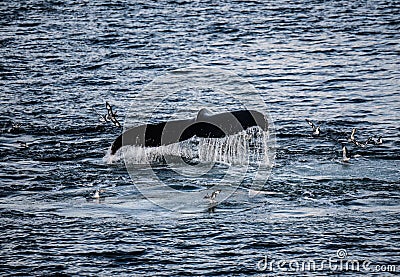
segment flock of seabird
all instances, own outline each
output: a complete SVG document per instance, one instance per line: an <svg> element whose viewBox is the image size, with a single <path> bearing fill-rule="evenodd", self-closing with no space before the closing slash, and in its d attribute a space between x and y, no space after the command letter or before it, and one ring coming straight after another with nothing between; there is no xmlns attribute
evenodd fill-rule
<svg viewBox="0 0 400 277"><path fill-rule="evenodd" d="M358 129L354 128L353 127L351 135L349 139L349 141L355 144L355 145L363 148L367 146L368 144L373 145L379 145L383 143L382 137L380 135L376 140L372 137L368 137L368 139L364 142L357 141L355 138L355 134L357 130Z"/></svg>
<svg viewBox="0 0 400 277"><path fill-rule="evenodd" d="M357 130L356 128L353 128L350 135L346 141L352 143L358 147L364 148L368 145L380 145L384 142L381 136L376 138L374 137L368 137L368 139L364 141L357 140L355 135ZM121 128L122 126L117 118L117 112L114 112L110 104L107 101L106 104L107 114L101 115L96 112L99 116L99 120L102 122L111 122L115 126ZM215 199L222 190L216 190L211 193L211 195L207 194L203 198L210 200L210 205L209 212L213 212L215 208L217 203ZM86 196L86 200L98 200L105 197L101 194L106 190L97 189ZM321 136L321 130L320 126L316 126L310 119L306 119L306 121L312 129L312 136L317 137ZM19 129L21 125L18 123L13 123L8 126L6 124L0 131L10 133L14 132ZM350 161L351 157L349 151L346 146L342 142L342 162L346 163ZM27 143L22 141L17 141L20 143L20 147L24 148L28 147Z"/></svg>
<svg viewBox="0 0 400 277"><path fill-rule="evenodd" d="M359 147L364 148L368 145L379 145L383 143L382 137L380 135L378 138L372 137L368 137L368 139L364 141L357 140L355 135L357 130L356 128L353 128L349 137L347 138L347 142L353 143L355 146ZM107 115L100 115L100 121L105 122L109 122L113 123L117 127L121 127L121 125L118 121L116 112L113 111L111 106L107 101L106 103ZM215 199L222 190L216 190L211 193L211 195L207 194L204 197L204 199L208 199L210 202L210 206L209 211L213 212L215 208L217 203ZM321 134L321 127L316 125L310 120L306 118L306 121L312 129L312 137L319 137ZM350 153L346 146L343 144L343 140L338 140L338 142L342 141L342 162L347 163L351 160ZM101 190L96 190L93 194L91 198L94 199L99 199Z"/></svg>
<svg viewBox="0 0 400 277"><path fill-rule="evenodd" d="M381 136L377 137L378 138L372 137L368 137L368 139L364 141L360 141L356 139L355 135L357 130L356 128L353 128L351 132L350 137L346 140L351 143L352 143L358 147L364 148L368 145L379 145L383 143L383 140ZM306 118L306 122L311 126L312 130L312 135L315 136L320 136L321 132L320 126L316 126L313 122ZM342 162L346 163L350 161L350 155L349 151L346 146L342 143Z"/></svg>

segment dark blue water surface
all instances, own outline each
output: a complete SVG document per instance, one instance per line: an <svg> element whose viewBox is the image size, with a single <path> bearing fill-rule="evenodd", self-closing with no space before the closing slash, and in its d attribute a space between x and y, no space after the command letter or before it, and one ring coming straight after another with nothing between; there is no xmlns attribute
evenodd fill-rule
<svg viewBox="0 0 400 277"><path fill-rule="evenodd" d="M347 255L342 260L370 261L369 276L389 270L378 266L394 265L395 272L400 273L400 122L400 1L180 1L78 1L27 1L1 1L0 6L0 81L1 87L0 132L0 276L46 276L52 274L94 276L205 276L320 275L362 275L367 272L328 268L286 272L274 265L273 271L256 266L264 259L294 261L338 259L337 250L347 250ZM167 210L151 203L137 190L123 163L107 164L106 152L121 129L99 121L97 112L103 114L105 100L112 104L122 122L132 102L152 80L172 70L199 66L228 71L236 74L255 87L267 106L275 127L276 143L276 160L262 193L255 198L229 199L219 204L213 213L205 211L186 213ZM358 147L346 141L353 127L358 129L356 135L359 140L382 136L383 144ZM321 137L312 137L306 117L321 125ZM98 201L84 198L88 193L97 188L104 189L105 198ZM341 162L341 143L345 143L353 155L349 163ZM137 114L147 114L145 107L152 104L150 97L147 102L133 107ZM179 97L175 102L196 105L197 97ZM157 170L159 178L170 179L170 171L161 165ZM189 185L187 179L173 179L177 186ZM210 174L201 181L205 184L218 177Z"/></svg>

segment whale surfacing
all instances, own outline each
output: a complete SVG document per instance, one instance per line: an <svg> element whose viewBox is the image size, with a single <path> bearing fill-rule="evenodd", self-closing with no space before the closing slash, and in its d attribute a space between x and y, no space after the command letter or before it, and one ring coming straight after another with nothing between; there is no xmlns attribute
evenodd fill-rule
<svg viewBox="0 0 400 277"><path fill-rule="evenodd" d="M203 108L197 114L195 118L188 119L167 121L154 124L145 124L134 127L127 130L117 137L111 146L111 154L114 155L121 147L129 145L147 147L157 147L187 140L195 136L205 138L220 138L238 133L251 127L255 126L259 126L262 130L266 131L268 127L268 123L266 117L260 112L253 110L242 110L213 114L207 109Z"/></svg>

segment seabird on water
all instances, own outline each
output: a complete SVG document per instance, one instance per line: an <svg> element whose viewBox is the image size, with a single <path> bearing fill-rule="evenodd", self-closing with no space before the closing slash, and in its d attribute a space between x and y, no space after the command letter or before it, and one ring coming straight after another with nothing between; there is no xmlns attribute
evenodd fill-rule
<svg viewBox="0 0 400 277"><path fill-rule="evenodd" d="M343 154L342 159L343 162L349 162L350 158L350 156L348 152L348 148L347 150L346 146L343 146L342 150Z"/></svg>
<svg viewBox="0 0 400 277"><path fill-rule="evenodd" d="M364 148L370 141L371 143L371 140L369 140L373 138L368 138L364 143L357 141L355 137L355 134L357 130L356 128L353 128L350 136L348 140L350 142L354 143L356 146Z"/></svg>
<svg viewBox="0 0 400 277"><path fill-rule="evenodd" d="M369 138L365 141L365 145L371 144L375 144L375 142L373 138L371 137L367 137Z"/></svg>
<svg viewBox="0 0 400 277"><path fill-rule="evenodd" d="M307 119L306 118L307 123L312 127L313 131L313 135L318 136L320 135L320 126L315 126L314 123Z"/></svg>
<svg viewBox="0 0 400 277"><path fill-rule="evenodd" d="M357 146L364 148L367 144L368 143L362 143L358 141L354 140L353 143Z"/></svg>
<svg viewBox="0 0 400 277"><path fill-rule="evenodd" d="M107 101L106 104L107 114L105 118L110 121L116 126L118 127L122 127L118 120L116 119L117 115L117 114L115 111L114 113L111 106Z"/></svg>
<svg viewBox="0 0 400 277"><path fill-rule="evenodd" d="M371 136L369 139L370 142L375 145L379 145L383 143L382 137L380 136L376 139L378 140L374 140Z"/></svg>
<svg viewBox="0 0 400 277"><path fill-rule="evenodd" d="M217 190L211 193L213 194L210 195L206 194L208 195L204 196L205 199L210 199L211 201L215 201L214 200L221 191L222 190Z"/></svg>
<svg viewBox="0 0 400 277"><path fill-rule="evenodd" d="M375 139L374 141L373 137L369 137L367 141L366 140L366 145L367 143L375 145L379 145L383 143L383 140L381 136L379 136L376 141Z"/></svg>
<svg viewBox="0 0 400 277"><path fill-rule="evenodd" d="M16 141L19 143L19 147L22 148L27 148L30 146L26 143L28 142L20 141Z"/></svg>
<svg viewBox="0 0 400 277"><path fill-rule="evenodd" d="M207 210L211 213L215 212L215 208L217 204L217 201L216 203L215 199L217 196L221 191L222 190L217 190L213 191L211 195L207 194L203 197L206 199L209 199L210 201L210 205Z"/></svg>
<svg viewBox="0 0 400 277"><path fill-rule="evenodd" d="M306 191L302 193L302 196L306 198L311 198L315 197L314 193L310 191Z"/></svg>
<svg viewBox="0 0 400 277"><path fill-rule="evenodd" d="M101 189L97 189L91 193L86 197L88 199L86 200L95 199L100 199L105 197L100 194L106 191Z"/></svg>
<svg viewBox="0 0 400 277"><path fill-rule="evenodd" d="M16 122L12 122L10 123L5 123L3 128L0 131L0 132L13 133L17 132L20 129L21 125L21 124Z"/></svg>
<svg viewBox="0 0 400 277"><path fill-rule="evenodd" d="M351 135L349 139L349 141L354 142L355 142L355 134L357 130L358 129L354 128L353 127Z"/></svg>

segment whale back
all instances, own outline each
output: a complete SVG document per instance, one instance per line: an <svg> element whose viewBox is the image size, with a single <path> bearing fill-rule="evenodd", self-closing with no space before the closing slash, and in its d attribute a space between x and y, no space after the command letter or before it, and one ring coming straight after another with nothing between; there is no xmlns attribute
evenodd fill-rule
<svg viewBox="0 0 400 277"><path fill-rule="evenodd" d="M120 148L126 145L133 145L145 147L157 147L162 145L166 145L186 140L194 136L208 138L220 138L238 133L251 127L258 126L265 131L267 131L268 123L263 113L253 110L242 110L215 114L203 107L197 114L195 118L162 122L155 124L145 124L134 127L127 130L114 141L111 147L111 154L115 154Z"/></svg>
<svg viewBox="0 0 400 277"><path fill-rule="evenodd" d="M203 108L197 113L196 120L197 121L207 121L208 118L212 116L212 112L208 109L207 108Z"/></svg>

